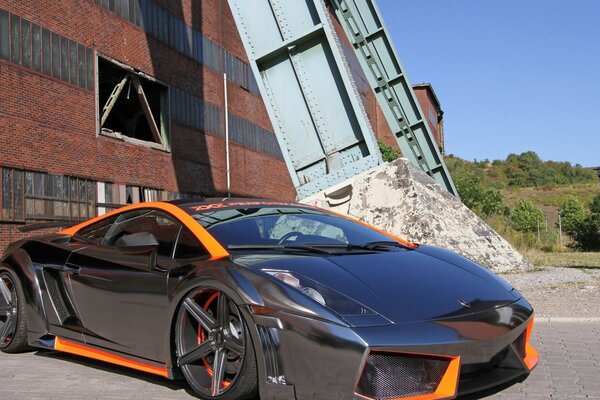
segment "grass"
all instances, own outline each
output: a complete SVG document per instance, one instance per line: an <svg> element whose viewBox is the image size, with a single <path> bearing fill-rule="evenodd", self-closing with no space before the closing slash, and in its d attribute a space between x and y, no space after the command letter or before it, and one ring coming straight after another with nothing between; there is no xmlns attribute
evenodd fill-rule
<svg viewBox="0 0 600 400"><path fill-rule="evenodd" d="M526 198L530 200L540 208L548 218L549 227L553 227L557 223L558 217L558 210L569 196L573 196L577 198L587 207L591 202L594 196L600 192L600 182L595 183L583 184L576 184L560 186L538 187L517 188L505 189L501 191L504 199L503 203L512 208L519 199Z"/></svg>
<svg viewBox="0 0 600 400"><path fill-rule="evenodd" d="M553 267L569 267L573 268L582 267L590 268L591 267L600 268L600 252L545 252L538 250L531 249L529 250L523 251L523 255L536 267L550 266Z"/></svg>

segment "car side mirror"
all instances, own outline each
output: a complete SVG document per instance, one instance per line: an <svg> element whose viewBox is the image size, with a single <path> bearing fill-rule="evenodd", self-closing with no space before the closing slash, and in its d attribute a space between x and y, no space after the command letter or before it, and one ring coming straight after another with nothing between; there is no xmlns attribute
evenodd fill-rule
<svg viewBox="0 0 600 400"><path fill-rule="evenodd" d="M150 252L156 249L159 245L158 239L151 233L147 232L132 233L134 234L125 235L121 237L115 241L115 247L122 251L138 253L143 253Z"/></svg>

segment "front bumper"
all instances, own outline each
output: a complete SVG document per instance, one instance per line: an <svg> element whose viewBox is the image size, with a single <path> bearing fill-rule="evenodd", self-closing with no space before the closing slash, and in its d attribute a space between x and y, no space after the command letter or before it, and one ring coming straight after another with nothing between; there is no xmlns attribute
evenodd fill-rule
<svg viewBox="0 0 600 400"><path fill-rule="evenodd" d="M453 398L457 395L483 390L525 377L537 364L537 354L529 342L533 323L533 312L526 300L522 299L504 307L480 313L445 318L440 320L370 327L352 328L325 321L279 312L269 316L252 315L257 328L253 335L257 349L259 365L260 393L262 399L415 399L419 398L438 399ZM425 382L420 389L417 383L416 390L404 390L397 372L402 370L414 379ZM430 364L418 361L419 357L447 361L440 377L432 377ZM392 363L369 364L375 354L406 358ZM374 379L381 379L376 382L368 382ZM411 364L405 364L410 358Z"/></svg>

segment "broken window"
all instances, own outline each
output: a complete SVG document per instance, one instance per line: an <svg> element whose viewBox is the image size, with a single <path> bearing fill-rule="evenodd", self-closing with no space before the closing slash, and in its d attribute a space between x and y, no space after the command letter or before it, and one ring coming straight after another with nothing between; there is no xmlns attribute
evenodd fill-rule
<svg viewBox="0 0 600 400"><path fill-rule="evenodd" d="M167 130L168 126L168 98L167 87L146 76L102 58L98 58L98 78L100 127L103 133L116 133L139 140L156 143L168 148Z"/></svg>
<svg viewBox="0 0 600 400"><path fill-rule="evenodd" d="M82 178L50 174L42 172L25 171L8 167L1 167L2 184L1 209L0 220L7 221L23 222L27 220L84 220L95 215L94 207L95 203L95 193L93 181Z"/></svg>

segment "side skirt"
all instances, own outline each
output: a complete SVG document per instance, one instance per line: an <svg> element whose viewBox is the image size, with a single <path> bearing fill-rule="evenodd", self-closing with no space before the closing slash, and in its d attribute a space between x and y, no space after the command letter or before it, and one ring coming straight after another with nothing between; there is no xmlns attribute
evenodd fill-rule
<svg viewBox="0 0 600 400"><path fill-rule="evenodd" d="M120 355L113 354L97 348L58 337L55 337L53 348L54 350L93 359L121 366L156 375L164 377L169 379L173 379L172 371L165 365L158 364L154 365L139 361Z"/></svg>

